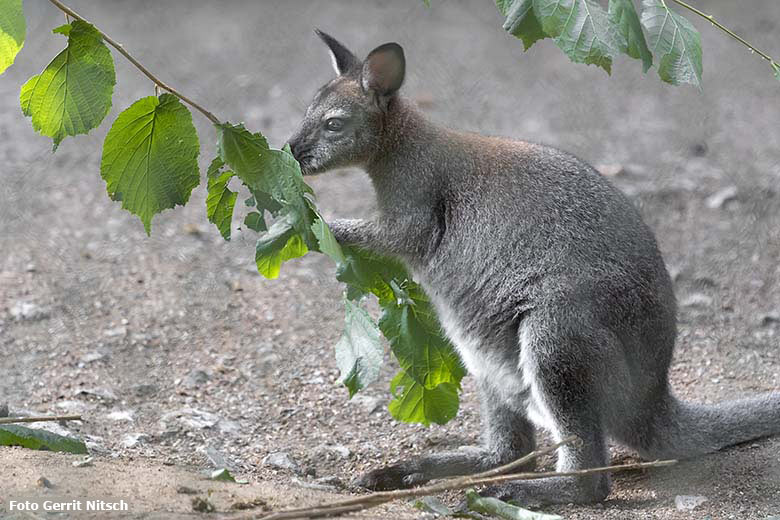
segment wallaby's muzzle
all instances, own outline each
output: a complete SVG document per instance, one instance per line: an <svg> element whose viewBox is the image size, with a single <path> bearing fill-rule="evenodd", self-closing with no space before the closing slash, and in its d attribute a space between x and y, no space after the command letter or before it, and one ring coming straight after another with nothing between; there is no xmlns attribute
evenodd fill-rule
<svg viewBox="0 0 780 520"><path fill-rule="evenodd" d="M309 167L313 158L311 146L306 144L300 133L297 133L289 139L287 144L290 148L290 150L294 158L300 163L303 175L307 175L310 174Z"/></svg>

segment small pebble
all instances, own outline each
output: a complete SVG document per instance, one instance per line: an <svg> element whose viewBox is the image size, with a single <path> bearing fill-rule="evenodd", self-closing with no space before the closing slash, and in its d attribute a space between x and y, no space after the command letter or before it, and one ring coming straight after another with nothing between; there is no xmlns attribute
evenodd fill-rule
<svg viewBox="0 0 780 520"><path fill-rule="evenodd" d="M87 457L83 459L76 461L75 460L72 464L73 467L81 468L79 467L88 467L93 465L93 461L92 457Z"/></svg>
<svg viewBox="0 0 780 520"><path fill-rule="evenodd" d="M290 470L297 473L301 471L299 464L295 461L289 453L285 452L274 452L267 455L262 461L263 465L273 468Z"/></svg>
<svg viewBox="0 0 780 520"><path fill-rule="evenodd" d="M37 321L45 319L49 317L49 312L37 304L30 302L19 301L14 303L9 310L11 317L18 321L28 320L29 321Z"/></svg>
<svg viewBox="0 0 780 520"><path fill-rule="evenodd" d="M181 485L176 488L176 492L179 494L195 495L199 493L199 491L195 489L185 486Z"/></svg>
<svg viewBox="0 0 780 520"><path fill-rule="evenodd" d="M675 505L677 510L684 511L689 511L694 509L698 507L709 500L704 496L697 496L679 495L675 497Z"/></svg>
<svg viewBox="0 0 780 520"><path fill-rule="evenodd" d="M738 188L735 186L730 186L717 192L706 199L705 203L708 209L720 209L729 201L736 199L738 192Z"/></svg>
<svg viewBox="0 0 780 520"><path fill-rule="evenodd" d="M211 513L216 510L214 506L208 499L200 497L196 497L192 499L192 507L194 511L204 513Z"/></svg>
<svg viewBox="0 0 780 520"><path fill-rule="evenodd" d="M708 307L712 305L713 301L712 297L702 293L693 293L681 301L681 305L685 307Z"/></svg>

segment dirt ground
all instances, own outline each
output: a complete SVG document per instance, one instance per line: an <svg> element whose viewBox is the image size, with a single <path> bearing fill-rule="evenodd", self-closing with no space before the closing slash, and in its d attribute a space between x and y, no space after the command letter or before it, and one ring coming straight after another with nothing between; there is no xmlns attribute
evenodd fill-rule
<svg viewBox="0 0 780 520"><path fill-rule="evenodd" d="M473 382L467 378L460 415L447 426L426 428L393 422L386 409L391 360L380 380L351 402L338 384L332 347L342 328L341 290L327 259L315 254L285 265L278 281L266 281L254 270L252 237L239 232L226 244L206 221L203 186L194 192L189 206L157 216L149 239L138 220L109 200L99 173L101 143L111 121L136 98L153 94L153 86L118 55L114 108L103 127L84 137L68 138L52 156L50 140L36 135L18 108L19 86L53 57L64 41L48 31L65 20L46 1L25 2L29 23L28 40L16 63L0 79L0 400L15 413L81 413L86 420L58 427L88 440L94 456L93 466L73 468L76 456L0 448L0 518L32 518L7 511L10 499L125 499L129 518L172 518L193 515L192 496L176 491L185 485L226 513L234 503L261 498L274 508L309 503L347 493L343 486L360 472L408 454L475 443L480 428ZM331 76L330 62L312 27L326 29L363 54L381 42L396 40L407 48L407 91L437 120L462 128L550 143L601 166L638 205L657 234L680 300L680 335L671 377L676 392L692 400L712 401L780 388L780 103L780 86L764 62L707 25L699 23L705 50L704 92L661 84L653 70L643 77L638 62L619 59L611 78L594 67L570 64L551 42L542 42L527 53L501 30L501 18L489 1L434 1L432 10L415 1L250 2L72 0L73 7L121 42L149 68L221 117L262 131L278 146L291 134L314 90ZM603 505L546 507L568 519L761 519L780 514L780 438L762 440L663 470L615 476L613 493ZM701 0L697 3L776 56L780 4L774 0L753 0L748 7L730 0ZM349 170L311 180L328 218L370 215L374 204L370 185L362 172ZM367 514L366 518L418 518L425 515L400 502ZM214 155L214 135L206 120L194 115L203 145L200 161L203 168ZM227 466L245 485L209 482L203 475L218 466ZM677 510L675 496L705 496L708 500L691 511ZM276 458L294 469L274 468L262 462L267 455L281 452ZM615 446L613 461L633 460L634 454ZM53 489L38 487L40 476L51 481ZM90 518L84 513L66 513L64 518Z"/></svg>

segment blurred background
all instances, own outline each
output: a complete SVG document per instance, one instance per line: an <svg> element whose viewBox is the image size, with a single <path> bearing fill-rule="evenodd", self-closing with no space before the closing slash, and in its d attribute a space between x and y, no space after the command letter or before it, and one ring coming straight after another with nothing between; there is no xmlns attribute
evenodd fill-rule
<svg viewBox="0 0 780 520"><path fill-rule="evenodd" d="M459 417L447 426L426 428L395 423L386 410L391 359L380 380L350 402L338 379L332 347L343 329L341 290L328 259L314 254L284 265L279 280L266 281L255 271L253 233L235 232L226 244L205 216L205 181L193 194L188 205L156 216L148 238L139 220L108 199L99 171L102 141L116 115L138 98L154 94L154 86L115 51L117 80L112 110L101 127L88 135L67 138L53 155L50 140L35 134L17 103L21 84L44 68L66 42L49 30L65 22L64 15L44 0L25 1L28 34L24 49L0 80L0 397L15 413L82 413L88 420L70 430L90 439L95 453L208 468L224 463L248 478L286 485L294 473L302 481L331 476L344 483L358 472L406 454L477 442L478 406L472 382L467 378ZM640 62L619 56L610 77L597 67L572 64L548 39L523 52L522 43L501 30L502 18L491 1L433 0L430 10L417 0L229 1L69 0L73 8L119 42L155 74L223 119L264 133L273 146L281 146L292 133L316 89L333 75L327 50L312 32L315 26L333 35L361 56L387 40L401 43L407 55L406 93L433 119L457 128L551 144L571 152L601 169L638 205L658 237L680 301L680 339L671 378L675 391L691 399L709 401L780 388L780 85L767 63L710 25L688 16L703 34L704 90L662 84L653 68L644 76ZM604 508L551 508L572 518L676 518L676 495L704 495L710 500L696 510L716 518L758 518L780 513L780 440L766 440L653 475L617 477L614 495ZM695 4L774 57L780 57L780 4L775 0L697 0ZM326 217L367 217L375 206L370 183L361 171L345 170L310 179ZM215 156L215 134L208 121L193 112L202 145L201 169ZM294 463L286 468L262 460L278 451ZM233 229L241 225L244 207L238 202ZM617 448L616 459L634 456Z"/></svg>

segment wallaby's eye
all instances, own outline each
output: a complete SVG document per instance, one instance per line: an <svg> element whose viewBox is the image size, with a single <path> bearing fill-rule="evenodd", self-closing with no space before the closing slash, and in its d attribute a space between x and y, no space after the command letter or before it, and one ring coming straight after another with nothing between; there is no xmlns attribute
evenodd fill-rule
<svg viewBox="0 0 780 520"><path fill-rule="evenodd" d="M343 119L337 118L330 118L325 122L325 126L327 130L335 132L343 129L344 123Z"/></svg>

